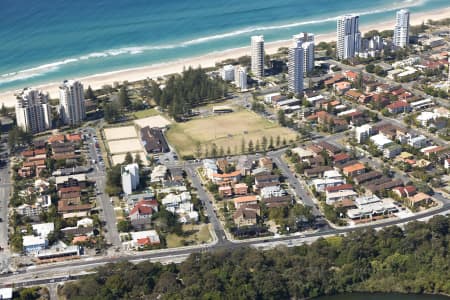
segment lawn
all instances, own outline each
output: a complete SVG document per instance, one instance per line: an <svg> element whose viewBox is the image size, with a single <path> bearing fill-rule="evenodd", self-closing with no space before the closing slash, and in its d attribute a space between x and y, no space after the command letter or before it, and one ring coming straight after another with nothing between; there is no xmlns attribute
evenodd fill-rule
<svg viewBox="0 0 450 300"><path fill-rule="evenodd" d="M265 119L257 114L246 110L204 118L200 118L183 123L172 124L170 128L167 132L167 137L170 144L175 147L180 156L195 155L198 142L201 146L202 154L204 156L207 147L210 155L213 142L217 145L218 150L222 147L226 155L229 148L231 154L240 154L242 141L244 140L246 149L250 140L255 145L257 141L261 142L264 136L269 140L271 136L275 143L277 136L287 141L296 139L296 133L289 129L280 126Z"/></svg>
<svg viewBox="0 0 450 300"><path fill-rule="evenodd" d="M186 236L178 236L175 234L170 234L166 236L167 247L170 248L181 247L187 245L200 244L210 242L211 238L209 230L209 225L205 224L200 225L183 225L183 232L187 232Z"/></svg>
<svg viewBox="0 0 450 300"><path fill-rule="evenodd" d="M152 108L150 109L149 109L138 111L133 113L133 116L137 119L145 118L148 117L155 116L160 114L156 109Z"/></svg>

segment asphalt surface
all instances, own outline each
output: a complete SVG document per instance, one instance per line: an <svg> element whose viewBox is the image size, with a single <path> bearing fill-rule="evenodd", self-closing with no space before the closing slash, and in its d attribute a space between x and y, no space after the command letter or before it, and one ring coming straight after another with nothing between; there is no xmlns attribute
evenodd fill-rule
<svg viewBox="0 0 450 300"><path fill-rule="evenodd" d="M121 247L121 243L116 224L116 219L114 209L109 197L104 193L106 184L106 174L104 165L100 161L101 154L97 153L95 145L94 135L96 134L95 129L91 128L87 128L87 130L91 135L88 140L88 151L91 163L94 159L96 161L92 165L93 171L88 174L88 178L96 182L97 205L101 210L101 216L105 223L106 233L105 235L107 242L113 245L117 249Z"/></svg>
<svg viewBox="0 0 450 300"><path fill-rule="evenodd" d="M1 218L0 227L0 247L6 249L0 252L0 256L8 247L7 240L8 242L8 203L10 196L11 187L9 170L10 166L9 159L6 159L6 165L0 167L0 220ZM3 155L8 155L8 151L6 150L7 146L6 144L3 144L3 151L0 153Z"/></svg>
<svg viewBox="0 0 450 300"><path fill-rule="evenodd" d="M296 241L324 237L332 235L344 234L355 231L359 229L374 229L401 224L439 214L450 210L450 199L445 199L444 205L440 208L417 215L400 219L396 219L380 223L363 225L363 226L339 229L328 229L302 235L294 235L269 238L263 240L259 239L231 242L225 242L199 246L186 249L166 249L162 251L157 251L141 252L134 255L124 255L113 257L102 257L68 262L64 263L41 266L31 269L23 269L13 274L9 274L0 276L0 286L8 286L14 283L15 287L22 284L29 286L33 285L53 283L65 276L59 274L69 273L72 268L88 272L97 266L106 264L119 262L124 260L131 261L137 261L146 260L155 261L162 258L182 256L205 251L228 250L242 247L259 245L270 242L270 243ZM39 277L35 280L30 278ZM29 278L24 279L25 276Z"/></svg>
<svg viewBox="0 0 450 300"><path fill-rule="evenodd" d="M322 215L320 211L317 207L310 194L305 188L301 182L297 179L292 171L290 171L289 167L282 159L283 152L278 151L267 155L272 158L273 161L278 167L281 171L283 176L285 177L289 184L306 207L307 206L311 206L313 215L317 217Z"/></svg>

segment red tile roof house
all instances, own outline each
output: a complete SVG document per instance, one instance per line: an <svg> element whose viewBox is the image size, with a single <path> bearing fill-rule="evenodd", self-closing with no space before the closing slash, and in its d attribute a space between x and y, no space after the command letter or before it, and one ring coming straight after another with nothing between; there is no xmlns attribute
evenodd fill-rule
<svg viewBox="0 0 450 300"><path fill-rule="evenodd" d="M237 195L246 195L248 190L248 188L247 184L244 183L234 184L234 193Z"/></svg>
<svg viewBox="0 0 450 300"><path fill-rule="evenodd" d="M357 81L359 77L358 73L355 72L350 70L348 70L344 72L344 74L345 78L351 82L355 82Z"/></svg>
<svg viewBox="0 0 450 300"><path fill-rule="evenodd" d="M336 164L343 163L347 162L350 158L350 157L351 156L346 153L339 153L335 155L334 154L333 161Z"/></svg>
<svg viewBox="0 0 450 300"><path fill-rule="evenodd" d="M129 217L132 222L144 219L146 220L150 220L153 214L153 213L158 211L158 202L155 200L140 200L133 208L129 214Z"/></svg>
<svg viewBox="0 0 450 300"><path fill-rule="evenodd" d="M228 186L220 186L218 189L219 195L223 197L228 197L232 195L233 194L231 186L227 185Z"/></svg>
<svg viewBox="0 0 450 300"><path fill-rule="evenodd" d="M342 185L326 187L326 192L331 193L340 191L349 190L353 190L353 185L351 184L340 184Z"/></svg>
<svg viewBox="0 0 450 300"><path fill-rule="evenodd" d="M75 135L75 133L73 134L66 134L66 140L72 142L81 142L82 139L81 134L77 133Z"/></svg>
<svg viewBox="0 0 450 300"><path fill-rule="evenodd" d="M398 195L400 197L410 197L414 196L417 192L417 191L415 187L410 185L411 186L401 187L396 187L392 189L394 193Z"/></svg>
<svg viewBox="0 0 450 300"><path fill-rule="evenodd" d="M334 84L333 86L334 90L338 95L342 95L349 90L350 90L351 86L351 83L349 82L343 81L345 82L339 82Z"/></svg>
<svg viewBox="0 0 450 300"><path fill-rule="evenodd" d="M393 114L395 114L409 112L411 111L411 107L408 102L399 100L399 101L394 102L391 104L387 106L388 111Z"/></svg>
<svg viewBox="0 0 450 300"><path fill-rule="evenodd" d="M242 171L238 170L231 173L221 174L213 174L212 177L212 181L217 184L221 183L222 182L239 182L239 181L241 177L241 172Z"/></svg>
<svg viewBox="0 0 450 300"><path fill-rule="evenodd" d="M360 163L356 163L356 164L351 165L343 168L343 173L345 176L349 176L352 177L360 174L365 173L365 168L364 164Z"/></svg>

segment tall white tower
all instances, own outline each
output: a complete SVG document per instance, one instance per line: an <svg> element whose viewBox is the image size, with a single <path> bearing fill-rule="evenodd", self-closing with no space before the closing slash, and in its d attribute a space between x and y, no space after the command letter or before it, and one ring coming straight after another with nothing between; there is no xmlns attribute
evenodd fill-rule
<svg viewBox="0 0 450 300"><path fill-rule="evenodd" d="M60 115L62 119L65 124L74 125L78 125L84 120L86 116L84 94L83 85L78 81L71 80L67 81L66 79L59 88L60 100Z"/></svg>
<svg viewBox="0 0 450 300"><path fill-rule="evenodd" d="M403 48L407 46L409 43L409 36L410 16L410 12L406 9L402 9L396 12L396 23L394 29L394 38L393 40L394 46Z"/></svg>
<svg viewBox="0 0 450 300"><path fill-rule="evenodd" d="M234 74L235 84L236 86L241 89L241 91L247 90L247 72L245 68L241 66L237 66L235 69L235 76Z"/></svg>
<svg viewBox="0 0 450 300"><path fill-rule="evenodd" d="M304 50L302 41L298 39L294 36L292 45L289 49L288 62L288 90L290 93L299 94L303 93L304 69L304 64L305 60L304 55Z"/></svg>
<svg viewBox="0 0 450 300"><path fill-rule="evenodd" d="M48 102L48 96L37 90L29 88L26 88L16 95L17 99L15 110L16 114L17 125L26 131L33 133L41 132L51 128L51 115L50 106Z"/></svg>
<svg viewBox="0 0 450 300"><path fill-rule="evenodd" d="M303 72L305 77L312 71L313 71L314 67L315 53L314 34L304 32L293 36L294 41L297 40L301 42L304 50L304 68Z"/></svg>
<svg viewBox="0 0 450 300"><path fill-rule="evenodd" d="M359 31L359 15L345 15L337 18L337 46L336 53L338 59L345 59L352 58L356 55L354 54L359 51L361 40L361 34Z"/></svg>
<svg viewBox="0 0 450 300"><path fill-rule="evenodd" d="M264 76L264 37L262 36L252 36L251 39L251 70L254 76L258 77L260 78Z"/></svg>

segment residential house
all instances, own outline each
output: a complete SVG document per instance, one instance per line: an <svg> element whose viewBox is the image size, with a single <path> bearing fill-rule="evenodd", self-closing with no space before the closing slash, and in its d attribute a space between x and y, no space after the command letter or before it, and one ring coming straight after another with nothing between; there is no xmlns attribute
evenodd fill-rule
<svg viewBox="0 0 450 300"><path fill-rule="evenodd" d="M221 186L218 188L218 192L221 197L229 197L233 195L233 191L231 186L227 185L225 186Z"/></svg>
<svg viewBox="0 0 450 300"><path fill-rule="evenodd" d="M407 101L399 100L392 103L387 106L388 111L392 114L396 114L410 112L412 109L408 102Z"/></svg>
<svg viewBox="0 0 450 300"><path fill-rule="evenodd" d="M210 159L205 159L202 161L203 167L203 171L205 175L208 179L212 179L213 174L217 174L218 173L218 169L214 160Z"/></svg>
<svg viewBox="0 0 450 300"><path fill-rule="evenodd" d="M36 202L34 203L36 204L30 205L25 203L17 207L15 210L19 215L21 215L29 217L34 217L39 216L44 212L48 211L52 204L50 195L43 195L39 197L38 197Z"/></svg>
<svg viewBox="0 0 450 300"><path fill-rule="evenodd" d="M334 164L341 164L346 162L350 160L350 155L346 153L339 153L333 156L333 160Z"/></svg>
<svg viewBox="0 0 450 300"><path fill-rule="evenodd" d="M336 202L341 201L345 199L349 199L351 200L353 199L358 195L355 191L346 189L342 189L338 190L330 191L328 189L326 192L326 204L330 205L334 205Z"/></svg>
<svg viewBox="0 0 450 300"><path fill-rule="evenodd" d="M136 250L141 249L148 247L155 246L159 246L160 244L160 239L158 233L154 230L150 230L146 231L142 231L132 232L130 233L131 237L131 241L124 243L125 248L132 250L130 249L132 249Z"/></svg>
<svg viewBox="0 0 450 300"><path fill-rule="evenodd" d="M388 144L383 150L383 157L390 159L395 157L399 155L402 151L402 146L395 143L390 143L392 144Z"/></svg>
<svg viewBox="0 0 450 300"><path fill-rule="evenodd" d="M420 206L427 205L433 202L433 201L432 197L424 193L420 192L412 196L407 198L406 201L408 205L415 208Z"/></svg>
<svg viewBox="0 0 450 300"><path fill-rule="evenodd" d="M171 151L164 136L162 129L158 128L150 128L148 125L140 130L142 143L147 153L163 153Z"/></svg>
<svg viewBox="0 0 450 300"><path fill-rule="evenodd" d="M133 227L142 229L142 228L151 223L151 219L154 213L158 211L158 202L155 200L140 200L132 209L129 214L129 218Z"/></svg>
<svg viewBox="0 0 450 300"><path fill-rule="evenodd" d="M343 168L343 174L348 177L353 177L357 175L365 173L365 168L364 164L360 163L356 163L356 164L351 165Z"/></svg>
<svg viewBox="0 0 450 300"><path fill-rule="evenodd" d="M230 173L219 174L217 173L212 175L212 179L213 183L217 184L233 182L236 183L241 179L241 172L242 171L238 170Z"/></svg>
<svg viewBox="0 0 450 300"><path fill-rule="evenodd" d="M226 173L227 169L229 165L228 161L225 159L218 159L216 162L216 164L218 168L222 173Z"/></svg>
<svg viewBox="0 0 450 300"><path fill-rule="evenodd" d="M164 182L164 181L166 178L168 168L164 165L157 165L152 171L151 175L150 175L152 184L153 183L157 183Z"/></svg>
<svg viewBox="0 0 450 300"><path fill-rule="evenodd" d="M246 205L241 208L238 208L236 212L233 214L233 218L234 222L238 227L249 226L253 226L257 224L258 213L256 207L247 205Z"/></svg>
<svg viewBox="0 0 450 300"><path fill-rule="evenodd" d="M83 212L87 212L91 210L91 204L82 204L80 199L78 198L76 199L67 199L59 200L58 203L58 213L66 214L67 213Z"/></svg>
<svg viewBox="0 0 450 300"><path fill-rule="evenodd" d="M235 184L233 188L234 190L234 194L239 195L246 195L248 191L248 187L247 184L243 183L237 183L239 184Z"/></svg>
<svg viewBox="0 0 450 300"><path fill-rule="evenodd" d="M410 185L403 187L402 186L398 187L396 187L392 189L395 194L402 198L414 196L417 192L416 188L414 186Z"/></svg>
<svg viewBox="0 0 450 300"><path fill-rule="evenodd" d="M253 164L251 160L246 156L240 156L238 160L238 162L236 166L236 169L241 171L241 175L244 176L250 175L251 173L252 168ZM217 171L213 173L217 173Z"/></svg>
<svg viewBox="0 0 450 300"><path fill-rule="evenodd" d="M247 196L244 196L236 198L233 201L236 209L239 209L241 206L251 204L257 204L258 202L258 197L255 195L251 195Z"/></svg>
<svg viewBox="0 0 450 300"><path fill-rule="evenodd" d="M331 170L333 170L333 168L329 166L319 166L314 168L306 169L304 171L304 175L310 178L319 178L323 176L324 172Z"/></svg>
<svg viewBox="0 0 450 300"><path fill-rule="evenodd" d="M260 194L261 198L279 197L285 195L286 193L287 192L278 185L275 186L271 186L260 189Z"/></svg>
<svg viewBox="0 0 450 300"><path fill-rule="evenodd" d="M180 168L171 168L169 169L170 179L173 181L183 181L183 170Z"/></svg>
<svg viewBox="0 0 450 300"><path fill-rule="evenodd" d="M369 171L369 172L358 175L353 178L353 180L356 184L360 185L364 183L372 180L381 178L383 175L383 174L377 171Z"/></svg>
<svg viewBox="0 0 450 300"><path fill-rule="evenodd" d="M273 169L273 163L271 158L267 157L263 157L259 159L259 167L264 168L271 172Z"/></svg>

